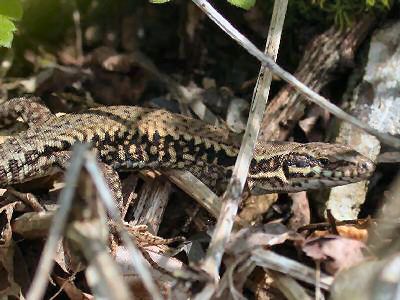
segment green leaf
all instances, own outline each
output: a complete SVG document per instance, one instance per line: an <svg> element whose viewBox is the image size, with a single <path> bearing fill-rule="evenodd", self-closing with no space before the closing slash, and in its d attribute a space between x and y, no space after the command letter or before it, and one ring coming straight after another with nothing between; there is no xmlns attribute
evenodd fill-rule
<svg viewBox="0 0 400 300"><path fill-rule="evenodd" d="M13 33L16 29L16 28L12 21L8 18L2 15L0 15L0 46L1 46L9 48L11 47L11 43L13 39Z"/></svg>
<svg viewBox="0 0 400 300"><path fill-rule="evenodd" d="M19 20L22 18L23 12L22 5L20 1L21 0L0 0L0 15L6 16L7 17L13 20Z"/></svg>
<svg viewBox="0 0 400 300"><path fill-rule="evenodd" d="M375 0L366 0L366 5L372 7L375 5Z"/></svg>
<svg viewBox="0 0 400 300"><path fill-rule="evenodd" d="M231 4L247 10L254 6L256 1L257 0L228 0L229 4L230 2Z"/></svg>
<svg viewBox="0 0 400 300"><path fill-rule="evenodd" d="M150 2L156 4L160 4L165 3L171 1L169 0L149 0Z"/></svg>

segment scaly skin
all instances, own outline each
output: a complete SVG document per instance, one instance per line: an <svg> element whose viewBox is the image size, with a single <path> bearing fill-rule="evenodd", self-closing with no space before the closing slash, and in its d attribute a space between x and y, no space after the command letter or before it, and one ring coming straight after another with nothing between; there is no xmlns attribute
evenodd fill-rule
<svg viewBox="0 0 400 300"><path fill-rule="evenodd" d="M165 111L136 107L120 106L95 108L84 112L56 117L35 98L16 98L0 106L0 116L4 124L8 124L20 114L30 126L28 130L10 138L0 145L0 186L4 187L50 174L57 167L65 168L69 157L69 152L75 142L91 142L100 160L117 171L124 170L175 168L188 170L213 189L220 181L225 181L230 177L240 145L239 138L223 129L208 125L201 121ZM350 148L336 144L314 143L302 144L290 142L262 142L257 145L249 172L248 185L253 193L289 192L341 185L359 181L368 178L374 170L375 166L370 160Z"/></svg>

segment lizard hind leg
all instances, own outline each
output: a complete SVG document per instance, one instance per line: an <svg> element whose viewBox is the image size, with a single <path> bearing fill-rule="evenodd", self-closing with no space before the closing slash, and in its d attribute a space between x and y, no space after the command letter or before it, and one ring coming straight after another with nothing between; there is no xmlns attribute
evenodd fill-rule
<svg viewBox="0 0 400 300"><path fill-rule="evenodd" d="M54 117L50 110L43 104L40 98L36 97L18 97L5 102L0 105L0 127L4 127L10 125L14 123L18 117L21 117L25 123L26 123L30 126L35 125L39 125L43 123L49 119Z"/></svg>
<svg viewBox="0 0 400 300"><path fill-rule="evenodd" d="M118 173L109 165L98 160L99 167L111 192L113 198L116 202L118 209L121 211L123 204L122 185ZM53 154L54 160L54 164L60 168L64 170L68 168L72 152L70 151L61 151Z"/></svg>

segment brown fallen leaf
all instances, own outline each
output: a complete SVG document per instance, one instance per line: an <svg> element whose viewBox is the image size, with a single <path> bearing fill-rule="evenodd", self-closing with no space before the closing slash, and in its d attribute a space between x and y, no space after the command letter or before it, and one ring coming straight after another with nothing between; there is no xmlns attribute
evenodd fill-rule
<svg viewBox="0 0 400 300"><path fill-rule="evenodd" d="M365 244L357 240L332 235L330 236L326 236L322 238L315 238L307 239L301 248L307 255L315 260L322 262L327 272L333 274L340 270L346 269L364 260L364 256L362 251L365 247Z"/></svg>
<svg viewBox="0 0 400 300"><path fill-rule="evenodd" d="M354 226L346 225L342 225L344 226L337 226L336 228L338 232L339 236L360 241L364 243L366 243L368 239L368 230L364 228L358 228ZM314 237L324 237L328 235L331 235L331 232L327 230L317 230L311 235Z"/></svg>
<svg viewBox="0 0 400 300"><path fill-rule="evenodd" d="M18 278L22 273L19 274L18 271L24 271L26 267L24 261L14 260L18 253L17 244L12 240L11 219L17 202L13 202L0 207L0 245L1 243L0 252L0 299L19 298L19 296L22 291L23 287L20 282L22 278ZM18 270L18 264L22 265Z"/></svg>
<svg viewBox="0 0 400 300"><path fill-rule="evenodd" d="M74 300L91 300L95 298L91 295L84 292L76 286L72 279L68 278L64 278L60 276L53 276L54 281L60 286L60 291L63 291L68 295L69 299ZM53 297L56 296L55 294Z"/></svg>
<svg viewBox="0 0 400 300"><path fill-rule="evenodd" d="M270 223L261 226L249 227L241 229L237 233L233 234L227 246L227 252L236 255L243 253L249 250L258 247L267 246L271 246L284 243L287 239L293 239L297 238L297 234L287 229L287 227L279 223Z"/></svg>

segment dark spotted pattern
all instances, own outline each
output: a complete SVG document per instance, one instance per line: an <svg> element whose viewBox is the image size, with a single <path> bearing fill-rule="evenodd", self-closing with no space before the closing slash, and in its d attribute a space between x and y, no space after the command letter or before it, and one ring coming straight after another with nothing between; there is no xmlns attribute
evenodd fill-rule
<svg viewBox="0 0 400 300"><path fill-rule="evenodd" d="M101 161L117 170L148 168L179 168L191 171L211 187L216 184L229 178L239 150L238 137L224 129L205 124L201 121L170 113L166 111L124 106L95 108L85 112L54 117L37 99L27 104L23 97L9 101L0 108L0 117L8 122L20 116L29 124L30 128L0 145L0 187L22 182L48 174L54 166L65 167L69 158L69 152L75 142L90 142ZM314 172L292 173L289 166L294 166L305 169L317 165L323 170L329 170L333 174L353 174L350 182L366 178L373 171L373 164L356 152L343 146L316 143L308 144L265 142L256 148L249 172L252 186L262 187L267 191L292 191L294 185L307 189L307 183L319 176ZM296 181L290 182L291 178L302 179L302 182Z"/></svg>
<svg viewBox="0 0 400 300"><path fill-rule="evenodd" d="M277 156L270 158L266 159L262 159L258 160L254 159L251 162L250 169L250 173L253 174L258 174L262 172L269 171L269 172L278 170L278 169L282 167L282 156Z"/></svg>

